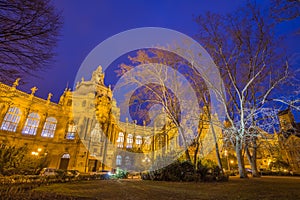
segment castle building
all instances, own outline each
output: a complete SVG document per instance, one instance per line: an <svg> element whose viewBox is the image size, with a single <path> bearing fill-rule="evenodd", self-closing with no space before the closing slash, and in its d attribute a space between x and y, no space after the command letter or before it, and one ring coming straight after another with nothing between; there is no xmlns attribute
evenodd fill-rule
<svg viewBox="0 0 300 200"><path fill-rule="evenodd" d="M182 148L179 144L179 137L177 131L165 131L161 128L143 126L138 125L134 122L120 122L120 111L114 99L110 87L104 86L104 74L100 65L93 73L91 80L82 80L76 84L76 88L72 91L67 87L57 103L51 101L52 94L50 92L46 100L35 96L36 87L31 88L31 94L18 90L19 78L10 86L0 83L0 143L18 146L22 146L26 145L31 149L32 155L37 156L43 154L49 158L49 167L60 169L73 169L82 172L90 172L105 168L110 169L119 167L127 169L147 169L147 164L156 157L171 152L179 152ZM167 121L165 115L161 114L156 119L156 124L164 120Z"/></svg>
<svg viewBox="0 0 300 200"><path fill-rule="evenodd" d="M282 153L283 159L291 166L292 170L296 172L300 172L300 123L296 123L293 115L290 109L285 109L287 110L280 111L278 114L280 125L280 131L278 134L278 139Z"/></svg>

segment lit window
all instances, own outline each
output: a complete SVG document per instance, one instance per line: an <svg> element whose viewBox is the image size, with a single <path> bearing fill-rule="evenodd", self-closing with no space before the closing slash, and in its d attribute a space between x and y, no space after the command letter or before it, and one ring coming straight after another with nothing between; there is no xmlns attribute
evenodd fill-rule
<svg viewBox="0 0 300 200"><path fill-rule="evenodd" d="M151 138L152 137L148 136L144 138L145 142L144 143L145 149L150 150L151 144Z"/></svg>
<svg viewBox="0 0 300 200"><path fill-rule="evenodd" d="M151 140L150 136L146 136L148 137L145 137L145 143L146 145L150 145L151 144Z"/></svg>
<svg viewBox="0 0 300 200"><path fill-rule="evenodd" d="M135 142L138 146L142 145L142 137L140 136L136 136L136 141Z"/></svg>
<svg viewBox="0 0 300 200"><path fill-rule="evenodd" d="M158 148L162 148L164 144L164 139L162 135L159 135L158 138Z"/></svg>
<svg viewBox="0 0 300 200"><path fill-rule="evenodd" d="M133 137L132 134L128 134L127 139L127 146L125 147L129 148L132 148L133 141Z"/></svg>
<svg viewBox="0 0 300 200"><path fill-rule="evenodd" d="M8 111L5 116L2 124L1 127L2 130L6 130L8 131L15 132L18 124L20 120L21 112L19 108L15 107L12 107L8 109Z"/></svg>
<svg viewBox="0 0 300 200"><path fill-rule="evenodd" d="M76 129L77 131L77 126L73 124L69 124L68 127L68 131L66 135L66 139L70 139L71 140L75 139Z"/></svg>
<svg viewBox="0 0 300 200"><path fill-rule="evenodd" d="M118 155L117 154L116 161L116 165L119 166L122 164L122 156Z"/></svg>
<svg viewBox="0 0 300 200"><path fill-rule="evenodd" d="M57 121L54 117L49 117L47 118L42 131L41 135L42 137L46 137L53 138L54 136L55 131L56 127Z"/></svg>
<svg viewBox="0 0 300 200"><path fill-rule="evenodd" d="M34 135L36 135L37 130L39 123L40 119L40 115L39 117L38 113L30 113L27 118L26 121L25 125L22 131L23 134Z"/></svg>
<svg viewBox="0 0 300 200"><path fill-rule="evenodd" d="M91 141L94 142L100 142L101 138L101 135L102 131L100 127L99 123L96 123L94 128L93 129L91 133Z"/></svg>
<svg viewBox="0 0 300 200"><path fill-rule="evenodd" d="M124 135L123 132L119 132L118 138L117 141L117 147L122 148L123 148L124 139Z"/></svg>
<svg viewBox="0 0 300 200"><path fill-rule="evenodd" d="M63 154L61 158L68 159L70 159L70 154Z"/></svg>

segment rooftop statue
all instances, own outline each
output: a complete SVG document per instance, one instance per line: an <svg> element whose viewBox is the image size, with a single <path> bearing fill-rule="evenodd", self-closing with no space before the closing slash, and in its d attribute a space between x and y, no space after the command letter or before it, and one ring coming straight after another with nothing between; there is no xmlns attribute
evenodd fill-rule
<svg viewBox="0 0 300 200"><path fill-rule="evenodd" d="M36 94L34 93L39 89L35 86L31 88L31 95L32 95Z"/></svg>
<svg viewBox="0 0 300 200"><path fill-rule="evenodd" d="M12 88L13 86L15 89L17 85L18 87L20 79L21 78L17 78L13 84Z"/></svg>
<svg viewBox="0 0 300 200"><path fill-rule="evenodd" d="M104 84L104 76L105 76L103 72L102 71L102 67L99 65L97 69L93 72L92 77L92 81L93 81L97 84L105 85Z"/></svg>
<svg viewBox="0 0 300 200"><path fill-rule="evenodd" d="M47 101L50 101L52 96L54 95L51 93L49 93L47 99Z"/></svg>

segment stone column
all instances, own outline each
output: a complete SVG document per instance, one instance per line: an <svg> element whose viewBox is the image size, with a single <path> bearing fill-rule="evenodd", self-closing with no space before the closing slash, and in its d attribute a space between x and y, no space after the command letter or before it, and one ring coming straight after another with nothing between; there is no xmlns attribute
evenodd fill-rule
<svg viewBox="0 0 300 200"><path fill-rule="evenodd" d="M22 135L22 131L24 127L28 116L30 112L30 109L29 108L21 109L19 108L21 112L20 120L17 126L16 133L20 135Z"/></svg>
<svg viewBox="0 0 300 200"><path fill-rule="evenodd" d="M41 137L42 129L43 131L44 124L48 116L48 114L46 113L38 113L40 117L40 119L36 134L36 137Z"/></svg>

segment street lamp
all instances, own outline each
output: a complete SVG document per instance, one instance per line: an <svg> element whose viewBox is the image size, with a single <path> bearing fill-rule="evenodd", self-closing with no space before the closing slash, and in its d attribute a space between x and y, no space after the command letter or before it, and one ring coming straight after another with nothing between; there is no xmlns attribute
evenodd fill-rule
<svg viewBox="0 0 300 200"><path fill-rule="evenodd" d="M143 160L142 158L142 162L147 162L147 163L151 161L149 157L147 155Z"/></svg>
<svg viewBox="0 0 300 200"><path fill-rule="evenodd" d="M34 163L35 162L34 172L36 172L40 161L38 160L40 159L39 154L42 150L42 148L38 148L37 151L33 151L32 150L31 155L35 156L34 161L35 159Z"/></svg>
<svg viewBox="0 0 300 200"><path fill-rule="evenodd" d="M33 151L32 150L31 155L38 156L39 154L42 150L42 148L38 148L37 151Z"/></svg>
<svg viewBox="0 0 300 200"><path fill-rule="evenodd" d="M230 160L230 163L232 167L232 164L235 162L233 160ZM230 167L231 168L231 167ZM230 169L231 170L231 169Z"/></svg>

